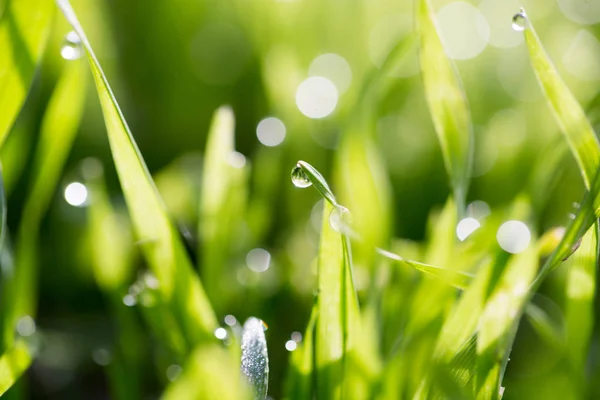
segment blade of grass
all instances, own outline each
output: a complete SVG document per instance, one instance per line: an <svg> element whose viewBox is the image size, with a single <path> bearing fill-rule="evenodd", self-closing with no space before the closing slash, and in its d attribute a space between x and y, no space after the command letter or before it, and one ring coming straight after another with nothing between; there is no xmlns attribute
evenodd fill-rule
<svg viewBox="0 0 600 400"><path fill-rule="evenodd" d="M2 302L3 346L12 346L15 325L22 316L35 314L37 297L36 290L38 231L42 219L48 207L79 126L85 102L86 72L82 61L76 60L67 62L50 100L42 123L41 132L32 167L34 179L30 187L29 195L24 206L15 244L15 267L13 273L3 283Z"/></svg>
<svg viewBox="0 0 600 400"><path fill-rule="evenodd" d="M265 328L263 321L253 317L251 317L244 323L243 330L241 347L242 351L241 356L241 370L243 374L247 379L254 392L254 398L257 400L265 400L267 396L269 375L269 365L266 340L264 332Z"/></svg>
<svg viewBox="0 0 600 400"><path fill-rule="evenodd" d="M568 143L580 169L585 185L589 189L600 165L600 145L593 129L580 105L573 94L562 80L539 39L533 25L526 15L524 10L521 11L527 22L524 32L525 39L529 52L531 64L550 107L560 128Z"/></svg>
<svg viewBox="0 0 600 400"><path fill-rule="evenodd" d="M318 293L317 303L318 311L316 324L315 343L316 392L318 398L337 399L346 398L346 376L348 365L348 357L356 344L354 338L361 327L358 303L352 273L350 244L348 236L334 230L330 223L330 215L339 205L329 186L321 174L309 164L299 160L292 172L292 177L310 181L317 191L327 200L324 204L321 235L318 258Z"/></svg>
<svg viewBox="0 0 600 400"><path fill-rule="evenodd" d="M468 190L473 153L473 135L469 107L463 90L461 81L453 63L448 59L439 35L434 13L429 0L418 0L417 11L417 18L420 36L420 50L419 55L425 95L436 132L440 143L445 164L450 180L459 217L464 211L466 196Z"/></svg>
<svg viewBox="0 0 600 400"><path fill-rule="evenodd" d="M24 102L35 72L36 67L40 60L49 34L54 8L51 0L19 0L19 1L6 1L4 12L0 19L0 111L0 147L1 147L19 112Z"/></svg>
<svg viewBox="0 0 600 400"><path fill-rule="evenodd" d="M166 210L114 96L74 11L67 0L58 0L58 4L67 19L82 40L96 85L102 108L113 158L138 239L144 242L142 251L151 269L160 282L160 290L165 300L170 306L185 335L188 344L192 347L205 339L214 339L213 332L217 325L217 321L198 276L194 273L191 263L176 229L169 219Z"/></svg>
<svg viewBox="0 0 600 400"><path fill-rule="evenodd" d="M499 398L501 378L501 371L504 358L508 358L512 345L510 336L512 331L516 329L518 325L516 321L521 316L530 296L528 292L530 286L536 275L538 268L538 252L536 246L530 246L527 250L512 259L503 272L494 292L487 301L478 323L477 359L476 380L478 398L491 399Z"/></svg>
<svg viewBox="0 0 600 400"><path fill-rule="evenodd" d="M202 256L202 279L206 287L208 297L216 310L221 310L228 300L227 289L231 284L223 282L231 252L231 246L244 213L245 199L245 193L247 189L247 167L232 162L232 156L244 157L234 151L234 115L232 109L228 107L221 107L215 112L207 140L200 197L198 230L201 240L199 252Z"/></svg>
<svg viewBox="0 0 600 400"><path fill-rule="evenodd" d="M13 385L29 366L32 360L31 354L30 350L25 342L21 340L17 340L13 347L0 356L0 397L13 386Z"/></svg>
<svg viewBox="0 0 600 400"><path fill-rule="evenodd" d="M113 397L117 399L135 399L139 397L141 378L138 367L141 351L140 337L142 333L133 311L123 303L123 294L133 273L132 251L133 245L130 229L114 210L105 188L102 164L98 160L86 159L82 166L90 200L87 208L88 216L90 255L94 278L109 302L110 310L117 327L116 349L113 362L107 368L107 374Z"/></svg>
<svg viewBox="0 0 600 400"><path fill-rule="evenodd" d="M318 312L316 330L315 364L317 371L317 398L340 399L344 398L344 388L347 363L347 356L351 349L351 340L350 336L358 325L358 307L353 286L350 279L350 259L344 237L330 226L329 216L334 209L332 205L326 202L324 206L321 239L318 260Z"/></svg>
<svg viewBox="0 0 600 400"><path fill-rule="evenodd" d="M295 351L291 354L289 366L290 369L287 376L285 392L286 392L286 398L290 400L303 400L309 398L313 398L314 390L313 386L314 366L314 350L315 342L314 337L318 306L314 305L301 343L297 347Z"/></svg>
<svg viewBox="0 0 600 400"><path fill-rule="evenodd" d="M458 289L464 290L470 285L474 278L472 274L465 272L427 264L405 259L400 256L385 250L378 249L378 253L387 258L394 261L396 264L410 267L440 280Z"/></svg>
<svg viewBox="0 0 600 400"><path fill-rule="evenodd" d="M193 352L184 366L183 371L176 381L169 385L161 398L166 400L191 399L206 400L221 399L225 400L252 399L251 392L239 375L239 367L226 350L216 345L203 346Z"/></svg>
<svg viewBox="0 0 600 400"><path fill-rule="evenodd" d="M6 205L6 197L4 184L2 164L0 162L0 253L3 247L6 228L6 218L7 214Z"/></svg>
<svg viewBox="0 0 600 400"><path fill-rule="evenodd" d="M586 388L588 384L586 380L585 369L589 352L594 323L594 308L596 285L596 272L598 256L598 232L597 227L593 227L584 235L580 247L567 262L569 269L566 285L565 314L567 337L567 346L566 353L569 359L574 378L573 387L579 388L582 398L586 393Z"/></svg>

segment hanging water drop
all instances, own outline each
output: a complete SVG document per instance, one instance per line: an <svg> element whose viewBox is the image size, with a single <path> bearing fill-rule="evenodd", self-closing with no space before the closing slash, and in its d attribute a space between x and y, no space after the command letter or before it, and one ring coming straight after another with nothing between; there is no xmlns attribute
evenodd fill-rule
<svg viewBox="0 0 600 400"><path fill-rule="evenodd" d="M81 39L77 33L72 31L66 35L60 52L62 57L67 60L75 60L80 58L83 52L81 41Z"/></svg>
<svg viewBox="0 0 600 400"><path fill-rule="evenodd" d="M524 9L521 9L519 13L515 14L512 19L512 29L515 31L519 32L523 31L527 28L528 20L528 19L525 13Z"/></svg>
<svg viewBox="0 0 600 400"><path fill-rule="evenodd" d="M306 188L312 185L312 183L304 171L301 165L296 165L291 172L291 178L292 182L296 187L301 188Z"/></svg>
<svg viewBox="0 0 600 400"><path fill-rule="evenodd" d="M332 211L329 218L329 223L332 229L339 233L346 234L352 233L351 232L352 219L350 211L346 208L338 205Z"/></svg>

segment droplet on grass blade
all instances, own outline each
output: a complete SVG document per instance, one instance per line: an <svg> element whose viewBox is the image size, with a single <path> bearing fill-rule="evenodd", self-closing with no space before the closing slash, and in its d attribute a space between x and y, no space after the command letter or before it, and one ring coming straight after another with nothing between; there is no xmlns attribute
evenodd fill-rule
<svg viewBox="0 0 600 400"><path fill-rule="evenodd" d="M528 23L528 19L525 13L524 9L521 9L519 13L515 14L512 19L512 29L518 32L524 31L527 27Z"/></svg>
<svg viewBox="0 0 600 400"><path fill-rule="evenodd" d="M304 188L311 187L312 183L305 172L301 166L297 164L291 171L291 178L292 182L296 187L300 188Z"/></svg>
<svg viewBox="0 0 600 400"><path fill-rule="evenodd" d="M329 219L329 223L332 229L338 233L347 234L351 234L352 218L350 211L346 208L342 206L338 205L331 212Z"/></svg>
<svg viewBox="0 0 600 400"><path fill-rule="evenodd" d="M66 35L62 46L60 52L63 58L70 61L75 60L80 58L83 52L81 40L79 36L76 32L72 31Z"/></svg>
<svg viewBox="0 0 600 400"><path fill-rule="evenodd" d="M264 331L266 330L264 322L259 319L251 317L244 323L241 349L242 347L241 370L246 377L253 388L254 392L254 398L263 400L266 398L268 386L268 376L269 372L267 348Z"/></svg>

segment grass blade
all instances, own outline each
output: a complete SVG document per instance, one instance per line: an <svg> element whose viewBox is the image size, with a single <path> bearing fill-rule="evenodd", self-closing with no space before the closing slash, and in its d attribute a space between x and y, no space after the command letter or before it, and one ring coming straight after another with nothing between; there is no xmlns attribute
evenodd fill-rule
<svg viewBox="0 0 600 400"><path fill-rule="evenodd" d="M318 280L317 316L315 338L315 367L317 371L317 398L341 399L351 395L345 394L347 381L346 376L349 356L355 345L353 338L358 335L361 328L358 303L351 267L352 260L349 239L347 235L336 231L330 224L330 215L341 208L323 176L311 165L303 161L298 161L292 172L292 180L296 186L305 187L312 185L325 198L318 258Z"/></svg>
<svg viewBox="0 0 600 400"><path fill-rule="evenodd" d="M70 24L80 37L85 48L96 85L102 108L113 158L138 239L143 242L142 251L151 269L160 282L160 290L165 300L171 307L190 347L207 338L213 338L213 332L217 325L217 321L199 280L193 269L177 231L169 219L165 208L114 96L74 11L67 0L58 0L58 4Z"/></svg>
<svg viewBox="0 0 600 400"><path fill-rule="evenodd" d="M239 375L239 370L228 351L216 345L200 347L193 352L184 366L181 376L168 387L161 398L167 400L191 399L206 400L220 399L227 400L242 400L252 398L248 389Z"/></svg>
<svg viewBox="0 0 600 400"><path fill-rule="evenodd" d="M32 360L29 348L25 342L20 340L15 342L14 346L3 354L0 358L0 397L13 385L29 366Z"/></svg>
<svg viewBox="0 0 600 400"><path fill-rule="evenodd" d="M472 282L474 277L472 274L465 272L427 264L405 259L398 255L384 250L378 249L378 253L400 265L408 266L426 274L436 278L458 289L465 290Z"/></svg>
<svg viewBox="0 0 600 400"><path fill-rule="evenodd" d="M314 334L317 316L317 306L315 305L312 309L309 321L303 337L303 339L291 356L290 369L286 383L286 398L290 400L301 400L309 398L313 398L313 376L314 372L313 368L314 364Z"/></svg>
<svg viewBox="0 0 600 400"><path fill-rule="evenodd" d="M0 111L0 147L1 147L19 112L24 102L35 72L36 67L40 60L49 34L52 18L54 14L54 7L51 0L22 0L5 2L5 9L0 19Z"/></svg>
<svg viewBox="0 0 600 400"><path fill-rule="evenodd" d="M200 204L198 229L202 243L198 253L202 255L202 278L206 288L208 296L216 310L220 310L227 301L227 289L230 285L225 285L222 279L227 269L233 238L244 213L247 171L244 159L242 155L234 151L234 115L232 109L228 107L221 107L215 112L206 145L202 184L200 194ZM239 158L244 164L233 161Z"/></svg>
<svg viewBox="0 0 600 400"><path fill-rule="evenodd" d="M586 378L584 367L587 361L594 325L594 300L596 289L596 272L598 256L598 232L597 227L593 227L584 235L580 247L567 262L569 269L566 285L565 314L567 337L567 346L566 353L571 361L574 379L573 387L579 388L581 397L585 396Z"/></svg>
<svg viewBox="0 0 600 400"><path fill-rule="evenodd" d="M437 135L440 142L446 168L449 175L459 215L463 212L469 183L473 149L473 136L470 113L466 97L462 88L462 84L453 63L447 58L436 24L434 12L429 0L419 0L417 7L417 18L420 34L420 49L419 56L425 93L430 112Z"/></svg>
<svg viewBox="0 0 600 400"><path fill-rule="evenodd" d="M352 347L352 340L350 336L359 326L358 305L352 280L347 238L333 229L329 221L329 216L334 209L333 205L325 202L324 206L321 239L318 260L318 312L316 330L315 364L317 369L317 398L340 399L344 398L344 389L347 359Z"/></svg>
<svg viewBox="0 0 600 400"><path fill-rule="evenodd" d="M561 78L541 43L532 23L528 19L523 9L521 13L527 22L524 31L525 39L529 52L531 63L549 105L561 130L565 136L582 174L585 185L589 189L600 165L600 145L593 129L586 117L585 113L571 92Z"/></svg>
<svg viewBox="0 0 600 400"><path fill-rule="evenodd" d="M7 213L6 208L6 197L4 183L2 168L2 166L0 163L0 253L3 247L6 228L6 217Z"/></svg>
<svg viewBox="0 0 600 400"><path fill-rule="evenodd" d="M15 271L4 283L2 307L4 346L12 346L15 325L21 316L35 314L36 290L38 231L42 219L48 207L79 126L85 102L86 78L86 71L82 62L77 60L66 64L50 100L42 124L40 137L34 158L33 173L34 178L23 212L16 239L15 250Z"/></svg>
<svg viewBox="0 0 600 400"><path fill-rule="evenodd" d="M241 368L242 372L249 382L254 391L254 398L257 400L262 400L266 399L268 390L269 366L268 361L267 346L264 332L266 327L263 322L256 318L250 318L244 323L242 341Z"/></svg>

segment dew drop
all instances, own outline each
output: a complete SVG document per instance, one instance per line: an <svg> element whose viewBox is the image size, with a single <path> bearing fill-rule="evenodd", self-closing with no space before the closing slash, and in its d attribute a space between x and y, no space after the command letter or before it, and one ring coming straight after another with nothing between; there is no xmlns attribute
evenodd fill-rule
<svg viewBox="0 0 600 400"><path fill-rule="evenodd" d="M302 341L302 334L299 332L296 331L291 334L291 338L294 342L298 343Z"/></svg>
<svg viewBox="0 0 600 400"><path fill-rule="evenodd" d="M304 171L301 165L296 165L291 172L291 178L292 182L296 187L301 188L306 188L312 185L312 183Z"/></svg>
<svg viewBox="0 0 600 400"><path fill-rule="evenodd" d="M23 316L18 322L16 328L17 332L20 336L27 337L33 335L36 331L36 326L35 322L32 317L28 316Z"/></svg>
<svg viewBox="0 0 600 400"><path fill-rule="evenodd" d="M62 46L60 52L62 57L67 60L75 60L79 59L82 55L83 51L81 41L81 39L77 33L72 31L66 35Z"/></svg>
<svg viewBox="0 0 600 400"><path fill-rule="evenodd" d="M215 337L220 340L223 340L227 338L227 331L225 328L219 327L214 332Z"/></svg>
<svg viewBox="0 0 600 400"><path fill-rule="evenodd" d="M131 307L135 306L137 304L137 300L135 296L131 294L128 294L123 297L123 302L126 306Z"/></svg>
<svg viewBox="0 0 600 400"><path fill-rule="evenodd" d="M167 379L172 382L176 381L179 377L182 372L182 367L176 364L172 364L167 368L166 373Z"/></svg>
<svg viewBox="0 0 600 400"><path fill-rule="evenodd" d="M528 20L526 15L523 9L521 9L521 11L513 16L512 21L512 29L515 31L519 32L523 31L527 28Z"/></svg>
<svg viewBox="0 0 600 400"><path fill-rule="evenodd" d="M286 350L291 351L289 352L296 350L297 346L297 342L293 340L288 340L285 344L285 346Z"/></svg>
<svg viewBox="0 0 600 400"><path fill-rule="evenodd" d="M231 315L227 315L224 319L225 323L229 326L234 326L237 324L237 320L235 316Z"/></svg>
<svg viewBox="0 0 600 400"><path fill-rule="evenodd" d="M350 211L346 208L342 206L336 206L332 211L329 218L329 223L332 229L339 233L348 234L351 232L352 219Z"/></svg>
<svg viewBox="0 0 600 400"><path fill-rule="evenodd" d="M95 350L92 352L92 358L96 364L100 365L101 366L105 366L109 365L112 359L112 356L109 350L104 348L100 348Z"/></svg>

